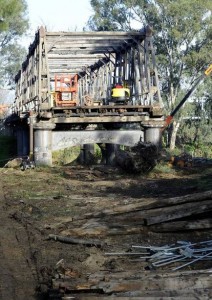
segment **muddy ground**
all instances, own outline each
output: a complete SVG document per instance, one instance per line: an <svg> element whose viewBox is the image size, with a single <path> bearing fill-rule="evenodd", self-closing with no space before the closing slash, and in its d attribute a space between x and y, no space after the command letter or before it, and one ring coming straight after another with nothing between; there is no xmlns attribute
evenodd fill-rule
<svg viewBox="0 0 212 300"><path fill-rule="evenodd" d="M212 167L202 167L179 170L171 169L165 172L160 172L156 170L145 176L135 176L127 174L116 168L101 166L86 167L78 166L66 166L62 167L29 169L23 172L19 169L9 168L0 168L0 224L0 300L49 299L49 290L51 286L51 279L58 273L67 270L80 281L89 274L103 270L117 271L130 270L143 270L148 267L146 262L140 262L127 258L119 258L105 255L105 252L118 252L128 251L131 245L157 245L172 244L179 240L200 241L212 239L212 230L206 230L175 233L159 233L153 232L143 227L136 231L120 232L116 229L107 234L103 228L96 228L90 233L90 228L86 229L86 220L83 224L84 216L106 209L110 209L117 203L129 204L150 199L174 197L203 191L211 189L211 183ZM94 239L103 244L102 248L97 245L87 246L80 244L66 244L48 238L50 234L56 234L87 239ZM212 268L211 260L206 263L197 263L195 269ZM84 234L80 231L83 225Z"/></svg>

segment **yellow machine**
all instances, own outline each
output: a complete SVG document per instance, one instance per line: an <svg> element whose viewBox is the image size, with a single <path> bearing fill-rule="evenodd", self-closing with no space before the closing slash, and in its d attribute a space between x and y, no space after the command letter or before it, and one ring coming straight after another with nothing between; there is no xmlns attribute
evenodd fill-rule
<svg viewBox="0 0 212 300"><path fill-rule="evenodd" d="M120 84L116 84L112 90L111 96L113 101L116 102L118 102L123 103L128 101L130 97L130 89Z"/></svg>

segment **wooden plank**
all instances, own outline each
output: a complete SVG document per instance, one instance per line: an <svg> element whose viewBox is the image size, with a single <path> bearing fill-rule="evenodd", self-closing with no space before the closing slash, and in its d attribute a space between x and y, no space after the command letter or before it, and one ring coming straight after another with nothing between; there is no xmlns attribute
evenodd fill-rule
<svg viewBox="0 0 212 300"><path fill-rule="evenodd" d="M208 290L212 292L212 277L207 274L199 274L201 275L179 276L161 277L159 276L155 278L148 278L128 279L127 280L120 278L116 280L114 279L98 281L93 280L90 282L82 282L80 283L72 278L68 280L57 279L53 280L53 289L64 289L70 292L79 291L88 291L93 292L102 290L105 294L119 293L142 291L146 292L165 291L184 291L191 292L194 290L210 289Z"/></svg>
<svg viewBox="0 0 212 300"><path fill-rule="evenodd" d="M97 287L101 289L106 293L116 293L132 291L136 291L169 290L186 290L191 291L194 289L206 289L204 288L212 289L212 277L208 276L200 276L196 277L194 276L189 278L179 277L170 278L162 279L158 278L156 281L142 279L144 280L137 280L125 280L119 281L101 282Z"/></svg>
<svg viewBox="0 0 212 300"><path fill-rule="evenodd" d="M111 215L128 213L141 210L148 210L156 208L160 208L184 203L197 202L198 202L209 199L212 197L212 191L207 191L207 192L192 194L187 195L179 197L170 198L164 199L137 199L136 198L136 203L131 203L123 205L123 202L119 205L115 205L111 208L105 209L98 212L85 214L85 218L92 217L101 217L105 215ZM135 199L130 199L129 202L133 201Z"/></svg>
<svg viewBox="0 0 212 300"><path fill-rule="evenodd" d="M150 229L151 230L155 232L172 232L190 230L199 230L208 229L212 228L212 219L199 219L199 220L192 221L194 220L187 221L183 221L167 222L161 224L153 225L149 227Z"/></svg>
<svg viewBox="0 0 212 300"><path fill-rule="evenodd" d="M194 215L197 215L204 212L208 212L212 210L212 201L210 200L205 200L198 203L197 202L178 204L180 205L175 205L170 207L166 207L150 210L146 217L145 216L144 221L146 225L150 225L165 222L172 220L178 219Z"/></svg>
<svg viewBox="0 0 212 300"><path fill-rule="evenodd" d="M109 295L105 296L105 295L98 294L98 296L93 294L94 295L90 295L84 294L85 295L79 294L72 294L64 296L61 298L64 300L76 299L77 300L99 300L97 299L106 300L119 300L117 299L124 300L201 300L210 300L209 296L207 296L205 291L196 291L198 292L193 291L188 294L188 293L183 294L177 291L173 291L171 296L169 296L164 293L158 291L154 294L158 294L154 296L150 296L142 294L138 296L129 296ZM181 295L176 295L178 293ZM175 295L174 297L173 294L175 294Z"/></svg>

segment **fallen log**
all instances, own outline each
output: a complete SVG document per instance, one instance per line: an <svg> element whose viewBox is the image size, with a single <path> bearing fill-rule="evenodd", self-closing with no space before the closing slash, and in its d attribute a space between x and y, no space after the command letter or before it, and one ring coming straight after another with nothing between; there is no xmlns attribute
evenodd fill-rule
<svg viewBox="0 0 212 300"><path fill-rule="evenodd" d="M49 234L48 239L50 239L61 242L65 243L74 244L81 244L89 246L98 246L100 247L104 245L104 243L99 241L100 240L87 240L83 239L75 238L64 236L59 235Z"/></svg>
<svg viewBox="0 0 212 300"><path fill-rule="evenodd" d="M212 219L199 219L201 220L180 221L170 222L166 222L161 224L153 225L149 226L150 230L154 231L155 232L174 232L178 231L195 230L211 229L212 227Z"/></svg>

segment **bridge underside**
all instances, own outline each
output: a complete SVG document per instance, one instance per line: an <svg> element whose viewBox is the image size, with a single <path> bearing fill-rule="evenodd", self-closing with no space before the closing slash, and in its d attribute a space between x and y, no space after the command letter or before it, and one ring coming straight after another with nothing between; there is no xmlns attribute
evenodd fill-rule
<svg viewBox="0 0 212 300"><path fill-rule="evenodd" d="M41 119L41 118L35 115L25 114L21 118L16 115L13 120L9 119L7 123L16 124L18 141L18 153L20 156L29 153L34 157L36 164L45 165L52 165L52 151L59 150L79 145L98 144L112 145L106 147L108 152L114 151L115 145L134 146L140 141L149 142L160 145L160 133L163 126L163 117L149 106L145 112L143 107L122 107L110 107L105 110L100 111L99 108L91 110L87 108L84 110L76 108L67 108L62 110L58 110L49 116L47 115ZM23 149L22 154L20 149Z"/></svg>
<svg viewBox="0 0 212 300"><path fill-rule="evenodd" d="M116 144L128 146L133 146L139 142L140 140L144 141L144 135L142 131L138 130L129 130L125 131L115 130L90 130L86 131L71 131L67 132L61 131L52 131L52 150L60 150L65 148L72 147L77 145L90 144L102 144L100 143L109 144Z"/></svg>

